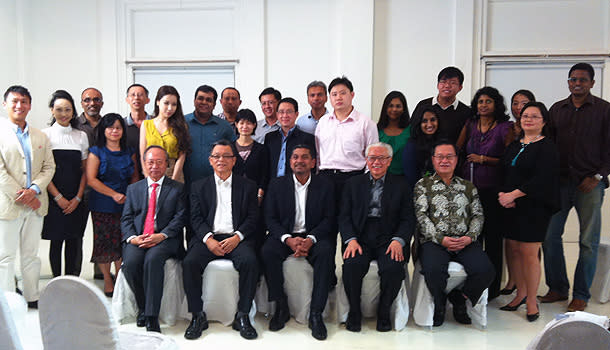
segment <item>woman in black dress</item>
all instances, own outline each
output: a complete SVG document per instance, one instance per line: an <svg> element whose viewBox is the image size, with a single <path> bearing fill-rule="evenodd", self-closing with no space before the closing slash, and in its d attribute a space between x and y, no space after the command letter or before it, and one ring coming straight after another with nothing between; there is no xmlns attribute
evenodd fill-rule
<svg viewBox="0 0 610 350"><path fill-rule="evenodd" d="M57 90L51 97L49 104L52 116L51 127L42 130L50 140L57 169L51 182L48 186L49 204L49 213L44 219L42 238L50 241L49 258L52 272L54 277L61 275L61 257L62 247L65 241L65 275L79 275L82 256L82 240L87 221L88 209L85 203L81 203L86 183L85 169L88 152L88 141L87 136L83 131L76 129L75 124L77 115L73 99L69 93L63 90Z"/></svg>
<svg viewBox="0 0 610 350"><path fill-rule="evenodd" d="M411 126L410 137L404 148L402 158L402 163L405 176L412 189L416 182L424 176L435 173L431 159L432 146L437 142L440 123L436 110L431 106L425 108L422 114L421 120L416 128L415 124Z"/></svg>
<svg viewBox="0 0 610 350"><path fill-rule="evenodd" d="M538 252L544 239L551 216L558 210L559 196L559 157L554 143L545 136L544 128L549 119L549 114L544 104L537 102L529 102L523 108L521 114L522 133L520 138L509 145L502 160L506 176L503 190L498 195L498 202L504 207L505 221L507 226L506 237L515 268L513 272L517 287L517 296L509 303L500 309L506 311L515 311L520 305L525 303L527 307L527 321L535 321L539 316L539 310L536 300L536 294L539 286L541 270Z"/></svg>

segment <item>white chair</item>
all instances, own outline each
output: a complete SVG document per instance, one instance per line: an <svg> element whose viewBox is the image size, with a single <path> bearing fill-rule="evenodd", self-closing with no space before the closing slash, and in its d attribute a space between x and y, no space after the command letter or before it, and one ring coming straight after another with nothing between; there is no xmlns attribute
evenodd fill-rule
<svg viewBox="0 0 610 350"><path fill-rule="evenodd" d="M216 259L209 263L203 273L202 293L203 305L203 309L209 321L218 321L226 326L231 325L237 310L237 306L239 299L239 274L235 269L231 260L227 259ZM183 303L181 315L186 319L190 321L191 317L188 311L188 306L186 298ZM256 306L254 301L249 313L249 317L252 325L254 325L254 317L256 313Z"/></svg>
<svg viewBox="0 0 610 350"><path fill-rule="evenodd" d="M313 268L306 259L305 257L295 257L291 255L283 262L284 286L284 290L287 296L289 309L292 315L298 323L307 324L309 315L313 285ZM268 302L268 288L263 278L257 290L256 299L257 310L264 313L270 314L274 312L275 304ZM335 293L330 292L328 298L322 317L327 318L329 314L330 304L334 301Z"/></svg>
<svg viewBox="0 0 610 350"><path fill-rule="evenodd" d="M16 319L21 318L22 322L24 315L27 311L27 305L24 299L21 297L22 303L9 303L7 296L12 292L4 292L0 291L0 349L13 350L24 350L19 335Z"/></svg>
<svg viewBox="0 0 610 350"><path fill-rule="evenodd" d="M161 334L150 332L131 332L119 331L106 298L100 290L93 284L77 277L69 276L61 276L51 280L41 294L39 301L39 309L40 327L45 350L86 349L91 350L148 349L171 350L178 349L177 344L171 339Z"/></svg>
<svg viewBox="0 0 610 350"><path fill-rule="evenodd" d="M528 345L527 350L561 350L584 349L610 349L610 332L607 331L610 324L608 317L578 311L557 315L554 320L548 323L543 330Z"/></svg>
<svg viewBox="0 0 610 350"><path fill-rule="evenodd" d="M424 277L421 273L421 266L419 262L415 262L411 294L413 302L413 317L416 324L425 327L432 327L433 323L434 309L434 303L433 298L426 285ZM472 321L475 326L484 329L487 327L487 306L488 290L486 289L480 298L478 303L473 306L470 300L466 300L467 312ZM466 279L467 275L462 265L453 261L449 263L448 269L449 277L447 281L446 293L462 285Z"/></svg>
<svg viewBox="0 0 610 350"><path fill-rule="evenodd" d="M180 261L173 259L169 259L165 261L164 270L164 274L163 295L159 312L159 320L165 324L172 326L176 325L176 320L181 318L181 310L185 297L183 284L182 269ZM117 276L112 302L112 310L115 317L119 323L134 322L137 316L138 308L134 294L126 280L121 270Z"/></svg>
<svg viewBox="0 0 610 350"><path fill-rule="evenodd" d="M376 317L380 291L380 278L378 274L378 268L377 261L373 260L369 265L369 269L363 280L361 296L361 309L363 317ZM393 324L393 328L398 331L402 330L406 326L409 316L409 299L407 294L409 277L407 269L405 265L405 271L406 275L398 294L392 305L390 313L390 318ZM349 311L349 304L342 281L340 278L336 287L337 293L337 319L339 323L346 322Z"/></svg>
<svg viewBox="0 0 610 350"><path fill-rule="evenodd" d="M597 267L595 275L590 289L592 298L596 299L601 303L606 303L610 298L610 237L601 237L598 250Z"/></svg>

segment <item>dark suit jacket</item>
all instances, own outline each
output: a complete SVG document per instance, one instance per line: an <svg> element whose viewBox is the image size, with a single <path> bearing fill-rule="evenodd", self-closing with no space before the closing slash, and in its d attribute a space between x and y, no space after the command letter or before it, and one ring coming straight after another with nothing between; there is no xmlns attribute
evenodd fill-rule
<svg viewBox="0 0 610 350"><path fill-rule="evenodd" d="M327 240L336 239L336 231L332 231L335 224L335 211L334 188L332 183L326 177L318 176L312 174L312 178L307 190L305 219L306 233L315 236L317 240ZM294 227L295 215L295 191L293 174L274 179L270 184L265 201L265 217L270 236L279 240L283 234L291 234Z"/></svg>
<svg viewBox="0 0 610 350"><path fill-rule="evenodd" d="M377 237L377 242L388 242L394 237L399 237L404 240L407 248L414 231L415 222L412 191L406 180L400 176L386 174L381 201L381 227ZM339 219L339 228L344 242L351 238L359 239L363 233L368 214L371 183L369 174L365 173L351 178L346 182L343 193Z"/></svg>
<svg viewBox="0 0 610 350"><path fill-rule="evenodd" d="M231 194L233 227L235 231L240 231L246 239L253 237L256 229L258 217L257 192L256 184L252 181L236 174L232 174L232 189ZM205 236L208 232L213 232L214 220L216 208L217 195L214 174L193 183L190 196L191 210L191 223L194 235L189 243L189 247L194 240L202 241Z"/></svg>
<svg viewBox="0 0 610 350"><path fill-rule="evenodd" d="M183 184L166 177L165 177L161 187L161 191L157 200L156 209L156 223L157 231L164 233L170 238L182 239L183 228L186 222L186 217L187 213L185 207ZM126 194L126 201L123 210L121 221L122 241L125 242L125 240L133 235L141 235L143 231L145 218L147 213L149 200L147 179L144 179L128 186Z"/></svg>
<svg viewBox="0 0 610 350"><path fill-rule="evenodd" d="M250 154L245 162L240 156L236 156L236 162L232 172L256 182L258 188L262 189L266 192L269 179L269 153L267 148L263 145L255 141L252 146Z"/></svg>
<svg viewBox="0 0 610 350"><path fill-rule="evenodd" d="M282 131L280 129L269 133L265 136L265 140L264 144L269 151L269 177L272 179L277 177L277 168L282 146ZM286 156L285 175L293 174L290 167L290 155L294 146L302 144L309 145L314 153L313 156L315 157L316 148L314 136L301 130L296 126L292 133L288 137L286 147Z"/></svg>

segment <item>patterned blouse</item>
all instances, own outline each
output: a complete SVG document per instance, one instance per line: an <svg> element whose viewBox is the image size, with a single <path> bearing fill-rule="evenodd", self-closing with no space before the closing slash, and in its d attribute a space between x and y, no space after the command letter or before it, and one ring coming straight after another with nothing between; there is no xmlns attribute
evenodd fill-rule
<svg viewBox="0 0 610 350"><path fill-rule="evenodd" d="M482 230L484 219L483 212L476 187L470 182L456 176L453 177L448 187L436 173L432 175L424 177L417 182L414 189L414 204L420 243L431 241L440 245L445 236L453 237L470 236L474 242Z"/></svg>

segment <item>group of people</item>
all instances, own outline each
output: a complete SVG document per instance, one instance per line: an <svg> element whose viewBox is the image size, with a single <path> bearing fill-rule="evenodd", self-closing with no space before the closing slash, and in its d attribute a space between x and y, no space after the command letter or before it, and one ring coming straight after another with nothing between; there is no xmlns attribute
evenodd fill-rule
<svg viewBox="0 0 610 350"><path fill-rule="evenodd" d="M476 305L487 288L491 299L517 290L515 298L501 310L513 311L525 303L529 322L539 318L538 302L554 302L568 299L568 287L561 238L568 211L575 205L581 222L580 251L569 310L584 310L589 299L601 226L601 206L610 171L610 103L591 95L595 70L587 63L575 64L568 73L569 98L555 103L550 111L527 90L516 91L510 102L515 122L510 122L503 96L493 86L478 89L469 107L457 99L465 77L457 67L445 67L437 76L438 95L419 102L410 116L405 95L394 90L385 97L377 124L353 107L354 87L346 77L337 77L328 85L314 80L306 88L310 112L299 116L298 101L269 86L258 96L264 118L258 121L253 110L239 109L241 98L237 88L225 87L220 96L223 113L212 115L219 95L212 86L202 85L194 93L194 111L184 116L178 91L172 86L159 87L151 116L144 109L150 101L148 89L138 83L130 86L125 95L131 111L125 119L113 112L102 116L103 98L99 90L90 87L81 94L82 115L77 115L74 99L64 90L54 92L49 103L52 116L51 126L40 132L26 122L32 99L26 87L12 86L3 94L7 115L0 155L0 288L15 289L14 261L19 244L24 296L31 307L37 307L40 261L37 257L39 234L51 241L49 256L54 277L61 274L61 250L65 245L65 274L80 275L83 235L89 211L93 221L94 243L91 261L100 267L106 295L111 296L115 286L110 264L121 270L136 297L138 308L137 325L159 333L158 317L162 294L164 263L169 258L182 259L184 287L192 318L184 337L196 340L208 326L202 298L202 274L211 260L230 259L239 274L239 302L232 327L248 340L258 336L248 317L260 275L264 275L275 310L268 327L273 331L281 330L290 317L282 267L287 256L304 257L315 271L308 324L315 339L326 340L327 332L322 316L330 290L337 284L335 257L339 232L343 259L342 280L350 307L345 329L356 332L361 330L360 293L371 260L377 260L381 281L376 330L391 331L390 308L402 285L413 239L413 252L435 303L434 326L443 324L447 299L452 303L455 321L467 324L466 299ZM463 286L445 295L449 261L462 263L468 276ZM540 258L541 242L549 293L536 299L541 272ZM500 289L504 250L509 273L506 287ZM333 109L326 110L328 95Z"/></svg>

